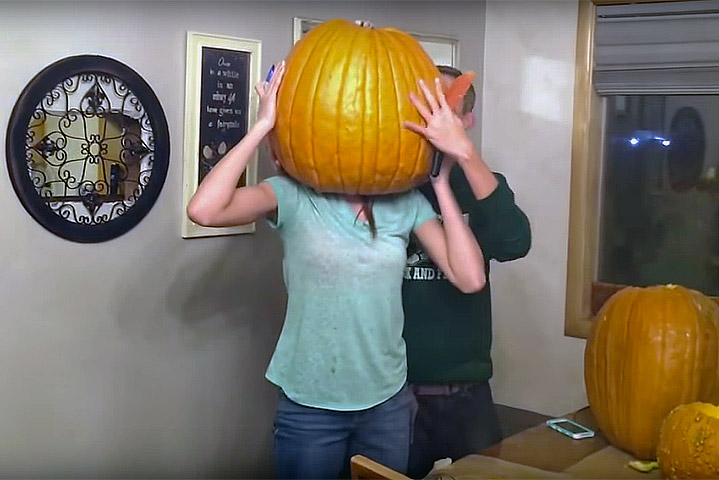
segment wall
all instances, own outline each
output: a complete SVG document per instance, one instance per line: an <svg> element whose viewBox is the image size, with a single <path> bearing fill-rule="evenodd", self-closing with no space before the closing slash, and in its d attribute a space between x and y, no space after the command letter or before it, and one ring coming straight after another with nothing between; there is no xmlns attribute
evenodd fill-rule
<svg viewBox="0 0 719 480"><path fill-rule="evenodd" d="M162 194L148 216L130 232L107 243L88 245L67 242L47 232L26 213L15 195L6 172L0 176L0 213L5 225L0 231L0 386L0 477L264 477L272 475L272 419L276 394L263 375L281 325L285 299L281 278L281 244L263 223L253 235L185 240L180 238L185 44L188 30L263 40L263 71L286 54L291 44L292 17L366 19L378 25L391 24L410 31L457 35L461 44L461 67L482 75L484 4L480 2L176 2L96 2L0 2L0 129L3 145L8 119L15 100L28 81L46 65L62 57L88 52L118 58L141 74L155 90L165 110L171 134L170 168ZM269 175L272 167L261 160L260 177Z"/></svg>
<svg viewBox="0 0 719 480"><path fill-rule="evenodd" d="M517 262L493 266L493 286L495 343L493 353L495 364L494 391L497 403L558 415L586 405L582 373L584 341L563 336L566 279L572 115L577 15L577 3L571 0L555 1L511 1L491 0L487 2L486 19L482 139L484 159L494 168L505 173L532 225L533 245L528 257Z"/></svg>

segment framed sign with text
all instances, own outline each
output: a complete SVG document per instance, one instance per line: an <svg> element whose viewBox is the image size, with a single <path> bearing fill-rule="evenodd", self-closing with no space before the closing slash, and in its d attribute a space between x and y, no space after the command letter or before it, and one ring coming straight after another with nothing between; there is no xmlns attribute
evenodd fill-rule
<svg viewBox="0 0 719 480"><path fill-rule="evenodd" d="M188 218L186 212L187 204L205 176L224 155L243 138L256 118L258 103L251 87L260 81L260 64L261 42L224 36L188 32L187 44L185 111L185 128L182 227L182 238L224 235L255 232L255 223L233 227L214 228L197 225ZM238 182L238 186L254 185L257 181L257 156L256 152Z"/></svg>

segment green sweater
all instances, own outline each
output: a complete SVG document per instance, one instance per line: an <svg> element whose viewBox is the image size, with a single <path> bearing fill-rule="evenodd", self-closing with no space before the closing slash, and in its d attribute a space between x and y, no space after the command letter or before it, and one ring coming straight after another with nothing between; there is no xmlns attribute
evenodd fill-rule
<svg viewBox="0 0 719 480"><path fill-rule="evenodd" d="M481 382L488 380L492 374L491 347L492 336L491 315L491 298L489 276L489 261L493 259L501 262L520 258L526 255L530 247L531 238L529 220L514 201L514 195L503 175L495 173L499 185L486 199L476 200L460 168L456 165L451 174L451 185L462 211L469 216L469 225L476 236L484 254L487 282L484 289L474 294L464 294L454 287L418 247L415 238L410 242L403 284L403 300L405 315L404 337L407 345L409 382L423 384ZM421 190L438 211L437 203L430 185L424 185Z"/></svg>

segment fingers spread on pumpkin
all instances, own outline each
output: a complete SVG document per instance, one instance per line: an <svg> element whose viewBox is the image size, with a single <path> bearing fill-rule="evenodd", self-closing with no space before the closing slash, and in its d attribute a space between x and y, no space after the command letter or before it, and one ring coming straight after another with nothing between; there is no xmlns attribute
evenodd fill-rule
<svg viewBox="0 0 719 480"><path fill-rule="evenodd" d="M434 113L438 111L440 107L435 97L431 92L422 79L419 79L418 82L419 87L423 93L429 107L432 113Z"/></svg>
<svg viewBox="0 0 719 480"><path fill-rule="evenodd" d="M435 85L437 96L438 101L441 108L445 108L449 109L450 108L447 101L439 78L435 78Z"/></svg>
<svg viewBox="0 0 719 480"><path fill-rule="evenodd" d="M425 121L429 121L432 115L432 113L427 107L419 98L415 93L411 92L410 91L409 96L410 101L417 110L420 115L422 116Z"/></svg>
<svg viewBox="0 0 719 480"><path fill-rule="evenodd" d="M404 127L412 131L421 135L426 136L426 128L410 121L404 121L403 124Z"/></svg>

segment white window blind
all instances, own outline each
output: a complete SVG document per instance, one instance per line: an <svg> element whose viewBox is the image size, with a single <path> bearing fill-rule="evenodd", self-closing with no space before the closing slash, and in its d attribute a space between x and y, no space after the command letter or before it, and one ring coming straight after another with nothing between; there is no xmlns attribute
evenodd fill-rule
<svg viewBox="0 0 719 480"><path fill-rule="evenodd" d="M603 6L597 7L597 20L595 32L595 56L594 85L599 95L644 94L719 94L719 0L692 1Z"/></svg>

